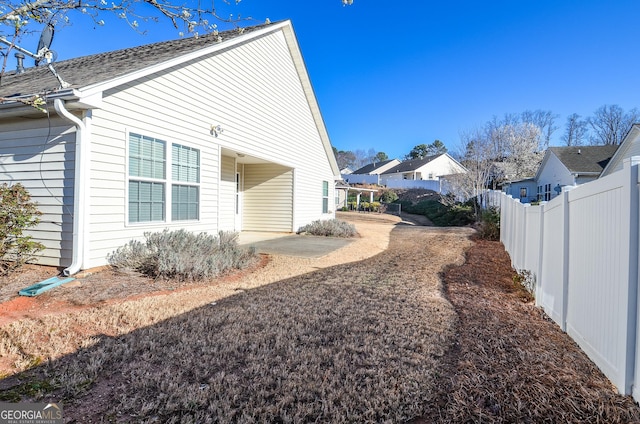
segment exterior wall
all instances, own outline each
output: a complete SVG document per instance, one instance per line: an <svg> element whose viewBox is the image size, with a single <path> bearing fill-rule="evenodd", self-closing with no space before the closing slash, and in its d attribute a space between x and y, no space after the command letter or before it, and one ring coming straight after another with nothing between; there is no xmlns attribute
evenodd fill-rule
<svg viewBox="0 0 640 424"><path fill-rule="evenodd" d="M243 229L249 231L268 231L293 232L293 170L282 166L269 164L246 164L244 168L244 188Z"/></svg>
<svg viewBox="0 0 640 424"><path fill-rule="evenodd" d="M0 184L5 182L11 185L19 182L24 185L43 214L40 218L40 224L28 233L45 245L46 249L39 254L38 263L52 266L65 267L71 264L71 255L73 224L73 211L76 128L52 115L51 120L41 119L13 120L0 126Z"/></svg>
<svg viewBox="0 0 640 424"><path fill-rule="evenodd" d="M640 156L640 128L638 128L638 124L635 124L631 131L628 139L625 139L619 149L611 160L612 161L603 172L602 177L618 171L622 170L624 159L626 159L635 156Z"/></svg>
<svg viewBox="0 0 640 424"><path fill-rule="evenodd" d="M529 203L533 201L537 200L537 185L536 181L532 180L525 180L523 181L516 181L508 183L504 190L505 194L510 195L514 198L518 198L523 203ZM521 189L525 188L528 194L524 197L521 197Z"/></svg>
<svg viewBox="0 0 640 424"><path fill-rule="evenodd" d="M89 192L87 233L83 235L88 251L81 267L85 269L106 264L106 256L132 239L142 239L145 232L185 228L195 232L211 232L231 228L231 193L235 191L235 172L228 161L221 158L221 148L251 157L265 165L246 164L249 179L245 180L247 229L259 229L265 231L292 231L314 220L335 216L334 175L316 119L315 99L308 97L305 66L292 56L296 47L286 42L294 35L285 27L233 47L103 92L102 108L92 110L88 150L91 159L87 187ZM172 222L169 213L164 222L128 224L128 132L132 132L197 149L200 153L200 207L198 220ZM21 160L20 169L36 169L41 156L46 159L42 166L51 182L45 188L37 175L28 186L36 190L35 198L48 208L44 217L41 232L52 257L62 255L61 266L70 265L74 146L75 136L73 127L55 118L46 153L38 152L39 138L49 133L47 119L27 121L29 127L4 123L0 131L4 140L11 140L13 147L3 141L1 154L6 157L25 151L33 156ZM323 181L329 182L329 213L322 213ZM224 129L217 137L211 134L211 127L219 125ZM0 178L6 178L18 170L14 167ZM261 183L254 178L266 178Z"/></svg>
<svg viewBox="0 0 640 424"><path fill-rule="evenodd" d="M537 185L538 187L542 186L544 191L544 185L551 184L551 199L555 198L558 194L554 189L557 185L564 186L573 186L575 182L574 178L569 171L554 154L550 154L543 168L539 172L537 178Z"/></svg>
<svg viewBox="0 0 640 424"><path fill-rule="evenodd" d="M455 163L450 157L444 154L431 161L414 171L408 172L402 172L386 174L381 175L382 184L387 184L386 180L437 180L442 176L467 172L464 168Z"/></svg>
<svg viewBox="0 0 640 424"><path fill-rule="evenodd" d="M240 230L235 228L235 214L236 192L236 165L235 158L226 156L221 156L221 170L219 198L219 230L228 231L233 231Z"/></svg>

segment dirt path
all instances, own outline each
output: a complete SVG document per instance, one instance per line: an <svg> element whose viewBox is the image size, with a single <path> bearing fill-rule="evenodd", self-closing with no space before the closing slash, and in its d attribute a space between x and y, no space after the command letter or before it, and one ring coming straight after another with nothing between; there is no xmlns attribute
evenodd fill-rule
<svg viewBox="0 0 640 424"><path fill-rule="evenodd" d="M25 317L1 326L0 356L26 368L49 357L47 364L0 381L0 399L64 399L65 415L74 422L105 421L126 422L205 421L214 416L219 422L402 422L429 423L490 422L640 422L640 411L629 397L618 396L608 381L569 338L514 289L508 257L498 242L470 242L471 230L424 227L407 215L401 219L370 214L349 215L364 237L321 261L272 257L263 267L219 284L83 308L66 314ZM33 391L35 385L55 390Z"/></svg>

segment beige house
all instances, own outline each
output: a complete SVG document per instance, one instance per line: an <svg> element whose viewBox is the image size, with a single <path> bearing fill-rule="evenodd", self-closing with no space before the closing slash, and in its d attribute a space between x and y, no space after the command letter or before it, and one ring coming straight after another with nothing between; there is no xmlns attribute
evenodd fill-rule
<svg viewBox="0 0 640 424"><path fill-rule="evenodd" d="M194 232L249 231L293 232L310 221L335 217L335 183L340 173L291 23L286 21L218 34L153 44L54 63L55 71L66 84L62 85L46 67L29 68L23 73L9 73L3 77L0 95L28 97L34 93L45 93L47 114L17 101L0 104L0 182L24 184L43 213L40 225L31 233L46 246L39 263L67 268L65 274L106 264L106 256L132 239L142 239L143 233L184 228Z"/></svg>

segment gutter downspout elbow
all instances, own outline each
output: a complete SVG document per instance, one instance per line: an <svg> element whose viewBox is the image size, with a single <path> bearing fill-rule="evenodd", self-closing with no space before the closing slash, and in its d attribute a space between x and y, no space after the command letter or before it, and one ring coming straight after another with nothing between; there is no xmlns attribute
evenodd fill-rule
<svg viewBox="0 0 640 424"><path fill-rule="evenodd" d="M75 161L73 215L72 256L72 264L62 271L65 276L69 276L78 272L82 267L85 256L84 252L86 244L85 236L86 210L88 204L85 200L86 187L88 176L88 155L89 151L86 141L88 135L86 123L68 111L65 106L64 102L60 99L54 99L54 107L58 115L62 118L74 124L76 128Z"/></svg>

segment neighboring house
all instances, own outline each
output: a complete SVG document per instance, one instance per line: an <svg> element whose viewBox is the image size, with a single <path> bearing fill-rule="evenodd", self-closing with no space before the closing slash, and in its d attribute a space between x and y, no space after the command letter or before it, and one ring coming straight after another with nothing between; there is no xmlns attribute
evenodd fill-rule
<svg viewBox="0 0 640 424"><path fill-rule="evenodd" d="M352 172L352 174L367 175L372 175L381 174L386 171L401 163L398 159L391 159L389 160L371 163Z"/></svg>
<svg viewBox="0 0 640 424"><path fill-rule="evenodd" d="M347 167L340 170L340 174L344 174L346 175L351 174L354 172L348 167Z"/></svg>
<svg viewBox="0 0 640 424"><path fill-rule="evenodd" d="M431 156L421 159L413 159L404 161L385 171L381 174L381 179L384 184L389 180L437 180L442 176L467 172L465 168L457 161L447 153Z"/></svg>
<svg viewBox="0 0 640 424"><path fill-rule="evenodd" d="M400 163L400 160L395 159L369 164L354 171L348 174L344 173L340 173L343 179L351 184L374 184L378 185L381 184L380 174L385 171Z"/></svg>
<svg viewBox="0 0 640 424"><path fill-rule="evenodd" d="M603 171L601 177L607 176L616 171L622 170L623 166L623 161L628 158L635 156L640 156L640 124L634 124L626 135L619 147Z"/></svg>
<svg viewBox="0 0 640 424"><path fill-rule="evenodd" d="M537 200L537 182L533 177L519 180L509 181L503 184L502 189L507 195L511 195L515 199L519 199L523 203L529 203Z"/></svg>
<svg viewBox="0 0 640 424"><path fill-rule="evenodd" d="M55 70L69 86L62 88L47 67L31 68L20 74L10 73L3 76L0 95L27 98L33 93L45 93L47 114L17 101L0 104L0 183L23 183L43 213L40 224L31 234L46 246L39 263L67 268L65 275L107 264L106 256L132 239L142 239L144 232L184 229L195 232L248 231L293 232L310 221L335 217L335 180L339 179L339 170L291 23L286 21L218 34L170 41L54 63Z"/></svg>
<svg viewBox="0 0 640 424"><path fill-rule="evenodd" d="M537 189L537 199L542 200L550 200L558 195L564 186L573 186L583 184L597 179L603 171L619 146L606 146L582 146L552 147L548 148L536 175Z"/></svg>

